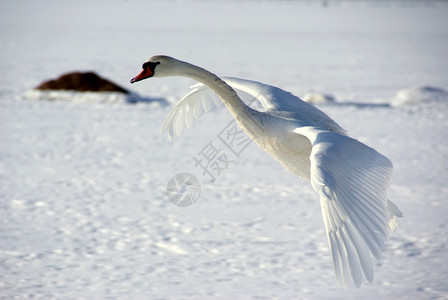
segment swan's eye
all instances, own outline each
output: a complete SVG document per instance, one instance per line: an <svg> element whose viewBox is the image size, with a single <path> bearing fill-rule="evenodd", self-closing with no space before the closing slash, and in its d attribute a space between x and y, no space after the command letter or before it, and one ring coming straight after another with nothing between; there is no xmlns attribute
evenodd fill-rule
<svg viewBox="0 0 448 300"><path fill-rule="evenodd" d="M142 65L142 69L146 69L148 68L153 71L154 71L155 67L159 64L161 63L159 62L146 62Z"/></svg>

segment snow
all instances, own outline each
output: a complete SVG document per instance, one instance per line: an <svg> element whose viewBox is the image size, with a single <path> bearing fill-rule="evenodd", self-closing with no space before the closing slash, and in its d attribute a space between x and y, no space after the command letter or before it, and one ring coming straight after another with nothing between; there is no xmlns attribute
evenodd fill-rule
<svg viewBox="0 0 448 300"><path fill-rule="evenodd" d="M435 87L427 86L419 87L406 88L401 90L397 92L396 96L392 100L392 104L395 106L410 105L421 104L425 104L428 102L436 101L447 102L448 100L448 92L443 89Z"/></svg>
<svg viewBox="0 0 448 300"><path fill-rule="evenodd" d="M2 0L0 14L0 196L0 298L91 299L217 298L222 299L282 298L286 299L448 299L448 205L448 133L448 101L426 101L392 106L395 95L404 88L432 87L447 90L448 4L437 1L357 2L332 0L326 8L319 2L293 1L68 1L22 1ZM142 62L154 54L168 54L204 67L219 75L240 77L275 85L301 96L316 90L334 95L336 102L317 104L353 136L384 154L395 164L389 196L403 211L396 234L392 235L382 261L376 264L374 283L346 291L336 284L317 195L308 183L287 172L267 154L251 143L237 155L224 146L219 134L233 121L226 109L216 109L204 115L193 128L171 142L159 129L174 103L189 91L192 80L181 78L152 79L127 87L129 80L138 73ZM51 101L26 97L42 81L72 70L93 70L130 89L147 100L134 103L106 96L102 100L88 95L58 96ZM166 196L167 184L176 173L194 173L202 187L199 199L190 207L176 207ZM212 180L195 162L202 151L212 144L230 159L227 167Z"/></svg>
<svg viewBox="0 0 448 300"><path fill-rule="evenodd" d="M305 94L302 98L303 101L311 103L320 103L331 102L335 101L335 99L333 95L317 92L312 92L314 93L309 93Z"/></svg>
<svg viewBox="0 0 448 300"><path fill-rule="evenodd" d="M44 90L32 89L27 91L23 94L23 98L31 100L41 100L50 101L54 100L75 102L118 103L128 102L129 103L136 103L140 102L149 103L157 103L161 105L166 105L168 104L164 98L154 98L142 96L137 93L124 94L117 92L82 92L71 90Z"/></svg>

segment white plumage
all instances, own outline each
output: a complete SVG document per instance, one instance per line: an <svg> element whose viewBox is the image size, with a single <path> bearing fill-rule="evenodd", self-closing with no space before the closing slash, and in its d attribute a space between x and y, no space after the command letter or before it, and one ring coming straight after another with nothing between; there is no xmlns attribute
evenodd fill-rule
<svg viewBox="0 0 448 300"><path fill-rule="evenodd" d="M177 103L162 125L162 130L170 136L182 134L185 127L190 128L196 119L220 103L219 99L213 96L213 91L232 113L240 127L262 148L270 154L289 171L310 181L314 190L319 194L323 217L336 276L339 282L346 287L353 282L355 286L360 287L364 275L370 283L373 279L373 265L372 256L380 258L390 229L396 229L396 220L401 214L397 206L387 199L387 192L392 172L392 163L384 156L360 142L347 136L345 132L338 124L317 108L304 102L294 95L278 88L252 81L234 78L221 78L199 67L165 56L154 56L146 63L153 67L150 73L144 71L130 82L134 82L147 78L179 75L195 79L203 83L194 86L192 91ZM242 101L238 95L248 95L262 103L264 111L251 108Z"/></svg>

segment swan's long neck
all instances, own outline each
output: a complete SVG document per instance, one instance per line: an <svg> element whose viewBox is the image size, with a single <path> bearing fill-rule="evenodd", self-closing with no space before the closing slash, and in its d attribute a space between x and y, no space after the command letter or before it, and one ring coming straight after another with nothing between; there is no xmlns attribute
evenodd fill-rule
<svg viewBox="0 0 448 300"><path fill-rule="evenodd" d="M228 109L235 117L240 124L239 119L245 115L253 110L243 102L234 90L224 81L214 74L204 69L186 62L179 62L180 64L178 69L179 73L178 75L189 77L206 85L216 93L220 97L222 101Z"/></svg>

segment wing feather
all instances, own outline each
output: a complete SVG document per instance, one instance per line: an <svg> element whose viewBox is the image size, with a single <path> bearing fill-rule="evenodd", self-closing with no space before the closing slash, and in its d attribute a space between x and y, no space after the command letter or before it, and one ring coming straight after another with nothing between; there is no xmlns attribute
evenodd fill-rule
<svg viewBox="0 0 448 300"><path fill-rule="evenodd" d="M300 120L302 124L313 125L317 125L323 128L329 129L343 134L345 131L333 120L323 112L312 105L303 101L298 97L280 88L254 81L230 77L226 77L222 79L238 92L244 92L248 94L259 101L268 112L274 115L286 118L291 118L296 120Z"/></svg>
<svg viewBox="0 0 448 300"><path fill-rule="evenodd" d="M388 234L389 224L387 192L392 170L392 164L388 159L373 149L347 136L310 127L301 127L294 130L295 133L305 136L312 142L312 149L310 157L311 166L310 170L312 187L320 194L322 212L330 247L336 278L346 287L352 283L356 286L360 286L363 276L370 282L373 280L373 266L372 255L380 259Z"/></svg>
<svg viewBox="0 0 448 300"><path fill-rule="evenodd" d="M199 118L203 114L211 110L216 107L219 107L222 103L218 96L211 90L203 84L197 84L192 86L192 90L179 101L173 108L166 118L161 129L162 132L167 132L170 138L175 135L180 136L183 132L185 128L191 128L194 124L195 120Z"/></svg>
<svg viewBox="0 0 448 300"><path fill-rule="evenodd" d="M344 133L343 129L323 112L290 93L276 87L249 80L228 77L224 77L223 80L233 88L245 103L258 110L263 109L272 114L278 114L283 117L296 119L305 124L319 124L324 128L329 128L334 131ZM162 132L167 132L170 138L174 135L181 135L186 127L191 128L196 120L205 113L222 104L221 99L209 88L201 83L192 86L191 91L178 102L166 118L161 128Z"/></svg>

